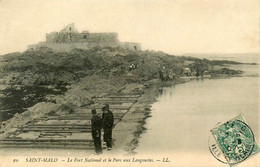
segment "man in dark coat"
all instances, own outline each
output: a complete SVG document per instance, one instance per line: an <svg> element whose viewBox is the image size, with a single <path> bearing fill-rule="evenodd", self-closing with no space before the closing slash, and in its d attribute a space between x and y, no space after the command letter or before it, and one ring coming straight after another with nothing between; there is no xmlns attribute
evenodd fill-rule
<svg viewBox="0 0 260 167"><path fill-rule="evenodd" d="M107 148L107 150L111 150L112 148L112 129L114 125L114 118L113 113L109 110L109 106L107 103L102 109L103 112L102 117L104 133L104 142L106 142Z"/></svg>
<svg viewBox="0 0 260 167"><path fill-rule="evenodd" d="M100 154L102 153L101 138L101 132L102 126L103 126L101 117L97 115L97 113L95 109L94 109L90 112L92 112L93 116L91 120L92 133L92 137L94 140L95 150L95 154Z"/></svg>

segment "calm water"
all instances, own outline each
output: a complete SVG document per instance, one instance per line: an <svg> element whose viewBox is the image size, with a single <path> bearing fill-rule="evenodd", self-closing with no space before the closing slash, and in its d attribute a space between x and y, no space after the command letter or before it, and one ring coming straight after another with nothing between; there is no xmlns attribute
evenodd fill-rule
<svg viewBox="0 0 260 167"><path fill-rule="evenodd" d="M224 60L235 61L245 63L258 63L258 65L260 60L259 53L246 53L244 54L199 54L189 55L191 56L201 58L205 58L211 60Z"/></svg>
<svg viewBox="0 0 260 167"><path fill-rule="evenodd" d="M157 102L152 105L152 117L146 120L147 124L146 123L147 132L141 135L139 146L135 151L140 155L166 155L173 161L167 165L172 166L208 166L209 162L213 166L226 166L216 160L209 151L208 146L208 137L211 129L219 122L225 122L241 113L243 113L259 142L259 77L239 77L241 78L201 80L196 80L170 88L165 88L161 96L159 97ZM258 69L256 65L255 69L256 73Z"/></svg>

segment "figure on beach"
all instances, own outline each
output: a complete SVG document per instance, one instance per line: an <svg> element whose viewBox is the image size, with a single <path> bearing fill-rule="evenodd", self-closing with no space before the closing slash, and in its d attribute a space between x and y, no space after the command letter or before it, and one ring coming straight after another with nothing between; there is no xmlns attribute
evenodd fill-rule
<svg viewBox="0 0 260 167"><path fill-rule="evenodd" d="M99 155L97 154L102 154L101 137L101 130L103 125L101 117L97 115L97 113L95 109L94 109L91 111L93 116L91 120L92 134L92 138L94 139L95 153L93 154Z"/></svg>
<svg viewBox="0 0 260 167"><path fill-rule="evenodd" d="M110 105L106 104L105 105L102 109L103 112L102 117L103 124L104 136L104 142L106 143L107 149L108 151L112 149L112 129L114 125L114 118L113 113L109 110L109 106Z"/></svg>

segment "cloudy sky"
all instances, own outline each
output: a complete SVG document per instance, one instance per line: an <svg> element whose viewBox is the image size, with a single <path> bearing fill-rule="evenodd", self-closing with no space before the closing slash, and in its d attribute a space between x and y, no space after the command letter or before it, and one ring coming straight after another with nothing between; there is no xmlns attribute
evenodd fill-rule
<svg viewBox="0 0 260 167"><path fill-rule="evenodd" d="M118 32L120 41L130 41L142 43L143 49L161 50L172 54L195 53L234 53L259 52L259 0L130 0L28 0L0 0L0 19L1 23L0 36L0 54L25 50L27 45L36 43L45 40L45 34L54 31L58 31L68 24L74 22L79 31L86 30L93 32Z"/></svg>

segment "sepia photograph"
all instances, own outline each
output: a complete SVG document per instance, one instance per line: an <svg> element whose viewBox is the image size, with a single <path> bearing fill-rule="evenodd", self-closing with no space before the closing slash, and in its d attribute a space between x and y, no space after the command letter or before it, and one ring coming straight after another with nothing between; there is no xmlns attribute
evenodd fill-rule
<svg viewBox="0 0 260 167"><path fill-rule="evenodd" d="M94 167L103 166L180 167L260 167L259 90L259 50L259 14L260 4L258 0L0 0L0 162L0 167Z"/></svg>

